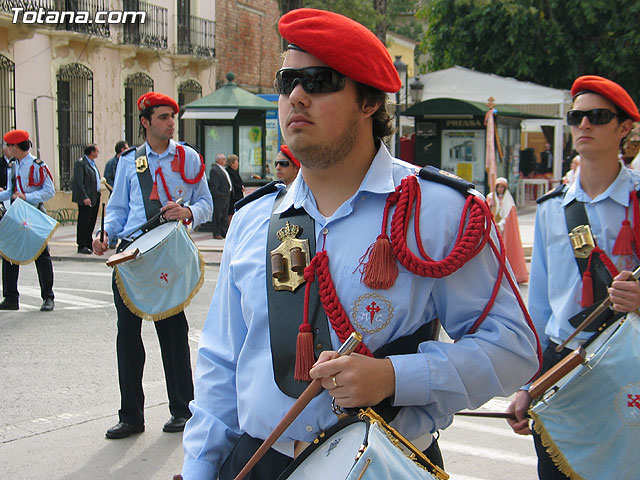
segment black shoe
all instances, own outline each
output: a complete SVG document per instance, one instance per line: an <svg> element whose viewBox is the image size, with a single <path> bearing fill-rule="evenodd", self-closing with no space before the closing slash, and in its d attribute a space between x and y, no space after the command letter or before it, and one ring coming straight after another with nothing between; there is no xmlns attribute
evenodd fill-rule
<svg viewBox="0 0 640 480"><path fill-rule="evenodd" d="M78 248L77 252L83 254L93 254L93 250L86 247L81 247L83 248Z"/></svg>
<svg viewBox="0 0 640 480"><path fill-rule="evenodd" d="M0 310L18 310L19 306L17 301L13 301L6 298L0 303Z"/></svg>
<svg viewBox="0 0 640 480"><path fill-rule="evenodd" d="M144 424L130 424L121 422L116 425L108 429L105 435L106 438L115 439L125 438L131 435L144 432L145 428Z"/></svg>
<svg viewBox="0 0 640 480"><path fill-rule="evenodd" d="M188 419L187 417L178 417L172 416L169 421L164 424L163 429L164 432L182 432Z"/></svg>
<svg viewBox="0 0 640 480"><path fill-rule="evenodd" d="M53 311L54 309L54 300L51 298L45 298L43 302L40 309L42 311Z"/></svg>

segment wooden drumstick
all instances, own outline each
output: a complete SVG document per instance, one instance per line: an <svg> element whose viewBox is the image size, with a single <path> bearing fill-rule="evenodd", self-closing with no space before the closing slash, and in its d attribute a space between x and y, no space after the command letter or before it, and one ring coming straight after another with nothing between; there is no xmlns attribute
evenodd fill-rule
<svg viewBox="0 0 640 480"><path fill-rule="evenodd" d="M104 228L105 208L105 203L102 203L101 223L100 240L101 243L105 242L104 241Z"/></svg>
<svg viewBox="0 0 640 480"><path fill-rule="evenodd" d="M556 352L561 352L567 344L581 332L586 328L604 311L612 305L612 301L608 295L597 308L577 327L567 339L555 348ZM632 278L637 281L640 277L640 265L632 272Z"/></svg>
<svg viewBox="0 0 640 480"><path fill-rule="evenodd" d="M503 412L479 411L460 411L455 413L455 415L466 416L492 418L508 419L517 420L515 413Z"/></svg>
<svg viewBox="0 0 640 480"><path fill-rule="evenodd" d="M265 454L297 417L308 404L322 389L322 385L320 379L314 379L296 401L284 417L258 449L240 472L233 480L242 480ZM340 356L351 354L362 340L362 335L357 332L353 332L337 351Z"/></svg>

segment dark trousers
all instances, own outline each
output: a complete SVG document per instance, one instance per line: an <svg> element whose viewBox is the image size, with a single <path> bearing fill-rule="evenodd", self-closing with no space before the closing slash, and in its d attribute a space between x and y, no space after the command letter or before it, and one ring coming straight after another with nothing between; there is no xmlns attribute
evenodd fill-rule
<svg viewBox="0 0 640 480"><path fill-rule="evenodd" d="M53 269L50 254L47 246L37 259L35 260L35 264L39 281L42 299L54 298L54 294L52 289L54 280ZM3 258L2 261L2 275L3 295L7 300L18 302L19 295L18 288L19 265L11 263Z"/></svg>
<svg viewBox="0 0 640 480"><path fill-rule="evenodd" d="M87 248L92 249L92 242L93 240L92 235L96 223L99 207L99 197L95 205L91 206L79 205L78 208L77 237L78 248L86 247Z"/></svg>
<svg viewBox="0 0 640 480"><path fill-rule="evenodd" d="M141 334L142 319L130 311L124 304L114 280L112 286L118 319L117 325L118 329L116 342L121 403L119 418L121 422L136 424L144 423L144 396L142 381L145 358L145 352ZM171 415L178 417L191 417L187 404L193 399L193 386L189 347L187 338L188 326L184 311L166 319L154 322L160 346Z"/></svg>
<svg viewBox="0 0 640 480"><path fill-rule="evenodd" d="M224 195L215 194L213 199L214 201L214 209L212 221L213 233L213 237L220 236L225 237L228 229L228 211L230 198L230 194Z"/></svg>
<svg viewBox="0 0 640 480"><path fill-rule="evenodd" d="M564 480L569 478L558 470L545 448L542 444L540 436L534 431L532 431L536 451L538 459L538 475L540 480ZM543 361L540 375L546 372L550 369L566 356L573 351L569 348L565 348L560 352L555 351L557 344L550 342L548 347L543 353Z"/></svg>
<svg viewBox="0 0 640 480"><path fill-rule="evenodd" d="M240 438L234 447L231 453L221 468L218 480L233 480L261 445L263 441L244 434ZM273 449L270 449L244 478L247 480L276 480L280 475L295 460L285 455L280 453ZM444 468L442 456L436 439L435 438L429 448L423 452L431 462L440 467Z"/></svg>

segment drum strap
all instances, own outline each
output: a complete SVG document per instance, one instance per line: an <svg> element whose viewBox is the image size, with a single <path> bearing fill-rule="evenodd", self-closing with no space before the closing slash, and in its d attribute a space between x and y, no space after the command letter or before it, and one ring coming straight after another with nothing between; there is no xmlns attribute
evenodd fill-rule
<svg viewBox="0 0 640 480"><path fill-rule="evenodd" d="M17 169L18 167L17 162L14 158L9 164L11 172L10 176L11 180L11 195L15 194L17 189ZM11 203L13 203L14 199L11 199Z"/></svg>
<svg viewBox="0 0 640 480"><path fill-rule="evenodd" d="M153 186L153 179L149 168L147 168L142 172L137 172L137 175L140 186L147 221L159 213L162 206L159 200L152 200L149 198L151 194ZM135 158L137 159L146 155L146 142L136 149Z"/></svg>
<svg viewBox="0 0 640 480"><path fill-rule="evenodd" d="M581 258L575 257L581 276L589 269L591 273L593 281L593 296L595 303L577 314L568 321L574 328L581 324L584 319L598 306L607 295L607 289L613 279L609 271L601 259L599 254L595 252L591 256L591 261L587 258ZM589 219L583 203L573 199L565 208L565 218L568 232L570 232L576 227L582 225L589 225ZM599 318L588 327L585 331L592 332L598 329L603 323L611 320L614 313L611 309L607 309L601 314Z"/></svg>
<svg viewBox="0 0 640 480"><path fill-rule="evenodd" d="M292 207L280 214L272 214L270 221L266 253L267 276L266 276L272 360L276 384L281 391L291 397L298 398L307 387L309 383L293 379L296 360L296 344L299 326L303 315L305 291L304 284L292 292L283 290L275 290L272 279L271 251L279 246L280 242L277 237L277 232L288 222L301 228L298 238L305 238L309 240L309 253L316 254L315 223L305 210ZM309 320L314 338L313 344L316 358L321 352L332 348L327 319L319 299L318 282L312 282L309 301ZM274 208L280 203L286 192L283 188L276 197Z"/></svg>

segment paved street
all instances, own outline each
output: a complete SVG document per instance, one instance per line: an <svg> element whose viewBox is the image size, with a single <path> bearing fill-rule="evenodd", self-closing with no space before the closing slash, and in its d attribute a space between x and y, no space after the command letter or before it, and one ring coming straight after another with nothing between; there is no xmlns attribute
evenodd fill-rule
<svg viewBox="0 0 640 480"><path fill-rule="evenodd" d="M144 322L143 333L147 354L144 382L146 401L146 433L117 441L104 439L105 430L116 423L119 404L115 351L115 316L110 285L111 271L103 262L105 258L87 257L75 253L71 225L59 229L51 249L54 260L56 308L52 313L39 312L40 301L34 264L21 267L19 287L21 293L20 310L16 312L0 312L0 365L2 417L0 423L0 477L9 479L98 480L115 478L132 479L169 479L180 470L182 458L181 435L162 433L162 425L169 417L164 380L158 343L152 324ZM457 417L452 426L440 434L440 440L448 472L456 480L535 479L535 456L531 440L514 435L503 420ZM216 259L210 255L219 255L222 245L212 245L209 233L198 236L200 243L209 244L209 257L204 286L187 309L194 366L197 345L217 276ZM508 399L495 399L483 408L490 410L505 410ZM525 213L521 219L524 243L533 216Z"/></svg>

